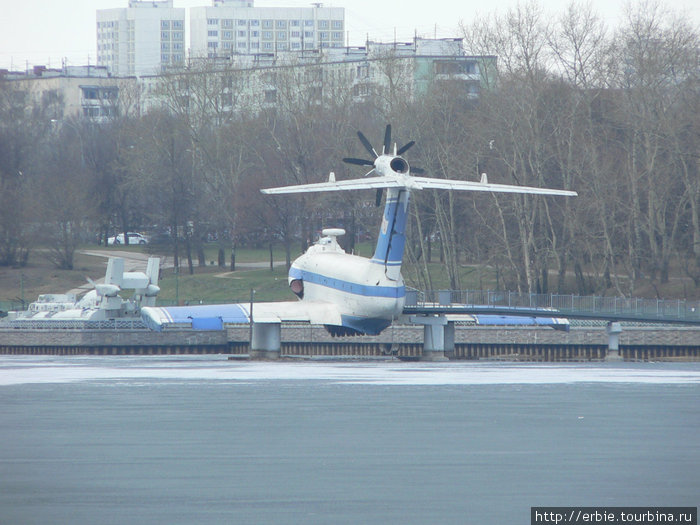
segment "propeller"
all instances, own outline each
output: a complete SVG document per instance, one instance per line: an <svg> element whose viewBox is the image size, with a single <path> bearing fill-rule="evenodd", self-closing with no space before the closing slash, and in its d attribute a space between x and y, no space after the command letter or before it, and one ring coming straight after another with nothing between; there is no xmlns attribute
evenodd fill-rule
<svg viewBox="0 0 700 525"><path fill-rule="evenodd" d="M383 154L389 154L390 149L391 145L391 124L387 124L385 131L384 141Z"/></svg>
<svg viewBox="0 0 700 525"><path fill-rule="evenodd" d="M353 164L363 166L373 166L374 162L369 160L354 158L342 158L343 162L345 162L349 164Z"/></svg>
<svg viewBox="0 0 700 525"><path fill-rule="evenodd" d="M401 148L396 152L397 155L401 155L407 151L414 145L415 145L415 141L410 141Z"/></svg>
<svg viewBox="0 0 700 525"><path fill-rule="evenodd" d="M361 131L358 131L357 134L361 142L367 151L376 158L379 157L379 156L372 146L368 139L367 139Z"/></svg>
<svg viewBox="0 0 700 525"><path fill-rule="evenodd" d="M365 135L361 131L357 131L357 135L364 148L373 157L371 160L367 159L353 158L350 157L342 159L345 163L362 166L375 166L375 160L380 156ZM385 129L383 145L382 151L382 155L398 156L403 154L415 145L415 141L411 141L394 151L392 155L391 149L392 129L391 124L387 124ZM376 206L380 206L383 193L383 189L377 189L376 198L375 202ZM417 174L426 173L422 168L411 168L411 171ZM366 174L369 175L373 170Z"/></svg>

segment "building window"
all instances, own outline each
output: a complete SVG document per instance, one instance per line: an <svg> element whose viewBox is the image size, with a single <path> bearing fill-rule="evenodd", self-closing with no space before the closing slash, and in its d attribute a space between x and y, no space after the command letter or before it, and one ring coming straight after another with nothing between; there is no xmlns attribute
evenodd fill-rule
<svg viewBox="0 0 700 525"><path fill-rule="evenodd" d="M238 31L238 37L242 37L243 38L247 37L248 34L247 31Z"/></svg>
<svg viewBox="0 0 700 525"><path fill-rule="evenodd" d="M175 40L183 40L183 33L181 32L173 32L172 35L172 39Z"/></svg>
<svg viewBox="0 0 700 525"><path fill-rule="evenodd" d="M277 100L277 95L276 90L272 89L274 90L266 90L264 93L264 101L267 103L275 103Z"/></svg>
<svg viewBox="0 0 700 525"><path fill-rule="evenodd" d="M332 39L335 40L342 40L343 38L343 33L341 32L333 32L332 35Z"/></svg>
<svg viewBox="0 0 700 525"><path fill-rule="evenodd" d="M277 40L286 40L287 38L287 33L283 31L278 31L276 37L277 35Z"/></svg>
<svg viewBox="0 0 700 525"><path fill-rule="evenodd" d="M164 40L169 40L170 38L170 33L166 31L165 31L161 33L161 39Z"/></svg>
<svg viewBox="0 0 700 525"><path fill-rule="evenodd" d="M259 36L259 31L251 31L251 37L258 38Z"/></svg>
<svg viewBox="0 0 700 525"><path fill-rule="evenodd" d="M319 33L319 36L320 40L328 40L329 38L329 33L327 32L323 32L323 31Z"/></svg>
<svg viewBox="0 0 700 525"><path fill-rule="evenodd" d="M162 20L161 23L161 29L167 30L170 29L170 22L166 20Z"/></svg>
<svg viewBox="0 0 700 525"><path fill-rule="evenodd" d="M265 50L272 50L273 48L273 44L270 42L264 42L262 48Z"/></svg>
<svg viewBox="0 0 700 525"><path fill-rule="evenodd" d="M262 27L265 28L270 29L268 28L273 28L273 20L263 20L262 23Z"/></svg>
<svg viewBox="0 0 700 525"><path fill-rule="evenodd" d="M208 37L218 37L218 31L208 31Z"/></svg>
<svg viewBox="0 0 700 525"><path fill-rule="evenodd" d="M286 20L277 20L277 25L275 26L279 29L286 29L287 25Z"/></svg>
<svg viewBox="0 0 700 525"><path fill-rule="evenodd" d="M233 20L231 19L222 19L221 22L221 27L227 29L231 29L233 26Z"/></svg>
<svg viewBox="0 0 700 525"><path fill-rule="evenodd" d="M476 74L476 62L470 62L450 60L438 60L434 62L434 69L436 74L448 75L469 74Z"/></svg>
<svg viewBox="0 0 700 525"><path fill-rule="evenodd" d="M98 94L98 90L93 88L83 88L83 98L87 100L96 100L99 98Z"/></svg>
<svg viewBox="0 0 700 525"><path fill-rule="evenodd" d="M304 22L304 26L307 27L313 27L314 25L314 24L313 20L305 20Z"/></svg>
<svg viewBox="0 0 700 525"><path fill-rule="evenodd" d="M179 20L175 20L173 21L172 22L172 28L175 29L183 29L183 21Z"/></svg>
<svg viewBox="0 0 700 525"><path fill-rule="evenodd" d="M222 39L227 40L232 40L233 36L232 31L223 31L222 34Z"/></svg>
<svg viewBox="0 0 700 525"><path fill-rule="evenodd" d="M318 28L321 29L328 29L329 27L329 22L326 20L322 20L318 21Z"/></svg>
<svg viewBox="0 0 700 525"><path fill-rule="evenodd" d="M332 23L332 28L335 29L343 29L343 21L339 20L334 20Z"/></svg>
<svg viewBox="0 0 700 525"><path fill-rule="evenodd" d="M208 42L208 48L210 49L214 49L218 48L218 42Z"/></svg>
<svg viewBox="0 0 700 525"><path fill-rule="evenodd" d="M273 38L273 32L271 31L263 31L262 34L263 39L268 40L272 40Z"/></svg>
<svg viewBox="0 0 700 525"><path fill-rule="evenodd" d="M296 20L293 20L289 22L292 27L299 27L300 25L300 21Z"/></svg>
<svg viewBox="0 0 700 525"><path fill-rule="evenodd" d="M299 31L292 31L291 33L291 37L294 38L300 38L301 36L301 32Z"/></svg>
<svg viewBox="0 0 700 525"><path fill-rule="evenodd" d="M314 33L309 31L307 31L304 33L304 37L307 38L313 39L314 37Z"/></svg>
<svg viewBox="0 0 700 525"><path fill-rule="evenodd" d="M356 96L365 96L369 94L369 89L367 85L365 84L356 84L358 85L353 86L353 95Z"/></svg>
<svg viewBox="0 0 700 525"><path fill-rule="evenodd" d="M247 21L245 20L238 20L238 26L245 26L247 25Z"/></svg>
<svg viewBox="0 0 700 525"><path fill-rule="evenodd" d="M250 26L253 26L258 27L260 25L260 21L258 20L251 20L250 22Z"/></svg>

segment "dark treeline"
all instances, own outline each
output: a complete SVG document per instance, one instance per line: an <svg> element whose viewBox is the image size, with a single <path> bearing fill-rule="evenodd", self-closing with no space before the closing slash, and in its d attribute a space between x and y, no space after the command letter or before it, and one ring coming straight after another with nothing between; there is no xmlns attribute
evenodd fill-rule
<svg viewBox="0 0 700 525"><path fill-rule="evenodd" d="M342 156L366 157L354 133L360 129L378 146L386 123L393 123L396 143L418 142L406 157L433 177L476 180L486 172L490 181L578 190L579 198L415 192L407 251L411 277L417 286L433 287L427 262L442 261L452 288L460 288L460 266L485 263L496 270L499 289L540 292L633 294L640 283L665 283L675 274L693 278L695 296L700 288L700 135L699 32L678 13L665 12L659 4L635 2L622 26L609 31L590 8L575 3L554 19L532 3L462 28L468 53L498 56L498 74L484 78L478 100L470 96L459 78L437 78L425 91L416 91L409 64L390 54L372 64L372 88L362 102L353 97L352 79L329 81L323 74L309 75L310 68L280 68L274 73L275 100L268 108L246 103L250 88L242 71L198 71L163 77L159 88L163 107L137 117L128 112L100 124L57 116L60 101L46 100L34 105L10 83L0 84L0 265L25 265L34 247L48 246L51 259L58 267L71 268L77 243L130 230L168 231L175 239L172 250L191 267L204 263L203 240L219 240L219 265L235 265L236 246L284 244L288 261L303 249L320 227L342 225L347 229L346 248L352 249L356 240L375 236L380 214L372 194L316 195L268 198L257 191L262 187L322 181L333 171L338 179L363 176L362 168L341 164ZM120 100L125 105L129 94L121 89ZM234 103L235 114L221 109Z"/></svg>

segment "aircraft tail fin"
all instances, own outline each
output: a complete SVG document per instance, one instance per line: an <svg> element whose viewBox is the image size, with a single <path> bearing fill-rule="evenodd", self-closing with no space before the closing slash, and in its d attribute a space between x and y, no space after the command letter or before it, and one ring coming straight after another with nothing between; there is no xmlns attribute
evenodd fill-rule
<svg viewBox="0 0 700 525"><path fill-rule="evenodd" d="M371 261L376 264L384 265L387 276L394 279L398 279L404 254L406 226L408 217L408 208L410 197L410 191L390 188L387 193L386 201L381 225L374 254Z"/></svg>
<svg viewBox="0 0 700 525"><path fill-rule="evenodd" d="M104 280L105 284L113 284L118 286L122 286L124 271L124 259L119 257L111 257L108 261L107 268Z"/></svg>

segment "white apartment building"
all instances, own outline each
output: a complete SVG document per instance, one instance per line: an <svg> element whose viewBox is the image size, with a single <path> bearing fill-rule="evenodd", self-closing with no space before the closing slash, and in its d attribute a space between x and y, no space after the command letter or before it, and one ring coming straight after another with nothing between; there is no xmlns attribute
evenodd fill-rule
<svg viewBox="0 0 700 525"><path fill-rule="evenodd" d="M192 57L205 57L209 58L242 54L272 53L344 47L345 39L345 8L328 8L317 2L308 8L262 7L253 7L253 0L212 0L212 6L190 8L190 49Z"/></svg>
<svg viewBox="0 0 700 525"><path fill-rule="evenodd" d="M184 65L186 57L185 34L185 8L173 8L173 0L129 0L128 8L120 8L97 10L96 14L97 26L97 65L106 66L114 76L137 76L157 74L167 67Z"/></svg>

